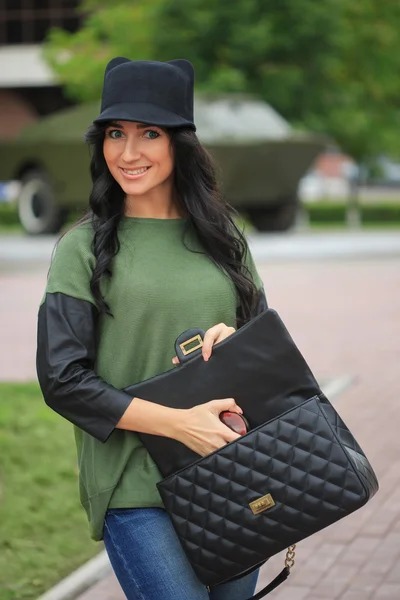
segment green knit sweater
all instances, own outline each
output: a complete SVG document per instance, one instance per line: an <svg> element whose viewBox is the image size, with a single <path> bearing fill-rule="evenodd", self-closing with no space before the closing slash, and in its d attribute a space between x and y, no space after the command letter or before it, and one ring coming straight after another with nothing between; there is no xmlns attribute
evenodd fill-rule
<svg viewBox="0 0 400 600"><path fill-rule="evenodd" d="M236 328L237 292L230 278L205 255L195 233L191 228L182 241L183 227L187 219L165 219L124 217L119 227L120 250L112 262L112 279L102 282L102 291L114 316L100 316L98 349L95 372L114 387L121 388L178 367L172 364L175 340L184 330L195 327L206 330L220 322ZM115 429L104 444L74 425L78 459L81 502L87 513L92 539L102 540L104 518L107 508L148 507L163 506L155 484L162 476L135 432ZM74 228L62 238L56 250L50 269L46 292L59 292L94 303L89 284L95 262L91 247L94 233L89 223ZM259 290L263 286L249 250L246 263Z"/></svg>

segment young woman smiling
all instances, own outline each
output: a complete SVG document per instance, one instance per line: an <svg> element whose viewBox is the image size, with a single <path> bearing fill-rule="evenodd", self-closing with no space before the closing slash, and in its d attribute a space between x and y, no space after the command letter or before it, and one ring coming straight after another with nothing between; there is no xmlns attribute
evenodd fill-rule
<svg viewBox="0 0 400 600"><path fill-rule="evenodd" d="M105 70L101 113L88 130L85 138L91 149L90 169L92 181L88 212L57 244L38 318L37 374L46 403L74 425L79 467L80 498L88 517L92 538L104 542L114 569L128 600L242 600L254 593L257 571L208 591L196 577L178 541L155 485L162 476L136 434L143 432L175 438L202 456L237 438L237 434L220 422L219 414L226 410L242 413L234 398L211 399L208 403L186 410L171 409L125 393L122 388L166 371L179 363L173 352L175 339L185 330L196 326L206 331L202 350L204 360L210 360L213 345L224 339L266 307L264 290L245 239L232 218L232 209L219 193L213 163L196 136L193 118L193 66L183 59L166 62L136 61L118 57L111 60Z"/></svg>
<svg viewBox="0 0 400 600"><path fill-rule="evenodd" d="M176 211L175 207L173 174L174 164L173 154L168 133L161 128L154 126L150 128L146 124L124 121L115 121L110 124L105 131L105 135L103 147L104 157L111 174L127 194L125 214L129 216L147 216L160 215L162 219L166 209L165 198L170 198L171 206Z"/></svg>

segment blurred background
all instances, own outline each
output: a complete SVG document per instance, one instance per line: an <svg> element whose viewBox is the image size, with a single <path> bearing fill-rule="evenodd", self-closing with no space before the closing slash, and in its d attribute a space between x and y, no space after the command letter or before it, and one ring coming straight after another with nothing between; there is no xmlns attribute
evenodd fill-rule
<svg viewBox="0 0 400 600"><path fill-rule="evenodd" d="M364 447L382 482L378 502L385 510L366 509L299 546L298 571L270 597L282 600L400 598L400 569L391 568L400 557L400 448L396 429L400 319L400 35L400 4L395 0L235 0L0 0L0 600L37 598L95 556L98 562L69 595L61 588L50 598L123 599L99 545L91 542L77 498L77 471L71 426L45 407L35 379L36 317L54 244L59 234L86 210L90 187L88 150L82 137L98 110L105 64L114 56L160 60L187 58L194 64L196 75L195 119L199 138L216 160L224 196L239 212L238 220L245 228L271 306L278 310L324 389ZM263 573L264 583L275 573Z"/></svg>
<svg viewBox="0 0 400 600"><path fill-rule="evenodd" d="M398 32L400 9L396 2L326 0L317 4L311 0L281 2L245 0L232 4L201 0L117 0L113 2L90 0L2 0L0 7L0 153L0 197L3 204L0 215L3 226L20 224L28 234L54 233L86 206L89 187L88 154L82 140L85 129L97 114L105 63L113 56L167 60L181 55L194 62L196 73L196 119L199 137L216 158L226 196L257 231L286 231L302 220L314 224L371 224L400 222L400 156L398 99L400 94L399 67L400 44Z"/></svg>

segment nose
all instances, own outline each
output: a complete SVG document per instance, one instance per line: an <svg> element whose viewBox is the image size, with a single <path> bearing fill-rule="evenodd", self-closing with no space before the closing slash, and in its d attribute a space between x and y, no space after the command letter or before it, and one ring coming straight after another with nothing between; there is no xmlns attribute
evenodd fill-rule
<svg viewBox="0 0 400 600"><path fill-rule="evenodd" d="M136 161L140 158L141 154L138 141L133 138L128 136L125 143L121 156L124 163L131 163Z"/></svg>

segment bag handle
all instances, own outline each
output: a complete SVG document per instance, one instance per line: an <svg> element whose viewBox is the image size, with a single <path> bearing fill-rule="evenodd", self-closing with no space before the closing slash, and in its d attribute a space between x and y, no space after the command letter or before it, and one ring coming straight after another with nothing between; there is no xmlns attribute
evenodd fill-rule
<svg viewBox="0 0 400 600"><path fill-rule="evenodd" d="M256 594L246 600L260 600L270 593L286 580L290 574L290 569L294 566L295 562L295 552L296 544L289 546L287 551L285 561L285 565L284 569L280 572L278 576ZM210 591L210 589L207 585L207 591Z"/></svg>
<svg viewBox="0 0 400 600"><path fill-rule="evenodd" d="M255 595L247 600L259 600L264 597L275 589L289 577L290 571L286 566L284 568L277 577Z"/></svg>
<svg viewBox="0 0 400 600"><path fill-rule="evenodd" d="M262 589L255 595L246 600L259 600L263 598L275 589L282 583L287 579L290 573L290 569L294 566L295 562L295 552L296 546L295 544L288 547L286 554L285 562L285 566L284 568L275 579L270 582L267 586Z"/></svg>

